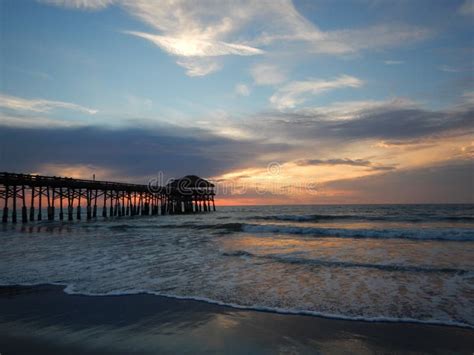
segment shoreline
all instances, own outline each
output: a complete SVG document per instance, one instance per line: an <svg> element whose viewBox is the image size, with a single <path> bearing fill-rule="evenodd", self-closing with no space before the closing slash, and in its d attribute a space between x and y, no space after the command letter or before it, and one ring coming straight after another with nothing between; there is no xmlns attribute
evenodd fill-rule
<svg viewBox="0 0 474 355"><path fill-rule="evenodd" d="M409 322L347 320L314 315L279 313L268 310L255 310L212 303L202 300L181 299L173 297L140 293L125 295L111 295L91 296L65 293L65 286L53 285L38 285L34 286L0 286L0 352L6 354L33 352L102 353L210 352L255 353L296 352L300 353L323 352L354 352L359 353L388 352L451 352L471 354L474 348L474 330L465 327Z"/></svg>
<svg viewBox="0 0 474 355"><path fill-rule="evenodd" d="M216 306L229 308L237 310L270 313L274 314L303 316L321 318L331 320L349 321L369 323L385 323L414 324L438 326L474 330L474 325L464 323L452 322L446 322L434 320L421 320L410 318L392 318L386 317L368 318L360 316L351 317L342 315L330 314L314 311L296 310L258 306L247 306L231 303L227 303L203 297L183 296L168 294L161 294L158 292L144 290L128 291L119 291L108 293L83 293L74 291L73 285L58 283L29 283L8 285L0 283L0 298L4 289L20 287L21 288L36 288L59 287L65 295L92 297L107 297L130 296L143 295L167 298L173 300L197 302L201 302Z"/></svg>

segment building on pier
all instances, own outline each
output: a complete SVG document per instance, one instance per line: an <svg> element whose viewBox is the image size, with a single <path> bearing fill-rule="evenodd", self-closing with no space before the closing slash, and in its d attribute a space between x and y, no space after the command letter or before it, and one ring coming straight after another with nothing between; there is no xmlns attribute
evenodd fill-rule
<svg viewBox="0 0 474 355"><path fill-rule="evenodd" d="M167 195L169 198L167 202L167 208L169 213L178 213L207 212L216 210L214 198L215 194L214 190L215 185L206 180L194 175L188 175L182 178L174 180L166 185Z"/></svg>

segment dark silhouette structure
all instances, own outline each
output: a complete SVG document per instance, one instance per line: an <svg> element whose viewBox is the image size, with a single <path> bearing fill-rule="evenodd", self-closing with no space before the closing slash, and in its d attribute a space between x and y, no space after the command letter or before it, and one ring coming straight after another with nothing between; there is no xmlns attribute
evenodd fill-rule
<svg viewBox="0 0 474 355"><path fill-rule="evenodd" d="M102 217L171 214L206 212L215 211L214 193L214 185L208 181L197 176L191 175L175 180L164 186L143 185L103 181L76 179L64 177L54 177L25 174L7 173L0 173L0 198L3 202L2 222L6 223L10 220L15 224L21 217L21 222L25 222L43 219L43 209L46 208L46 219L55 220L56 216L61 220L73 220L75 216L79 221L83 216L82 206L85 206L85 218L89 220L97 217L99 207Z"/></svg>
<svg viewBox="0 0 474 355"><path fill-rule="evenodd" d="M174 180L167 185L165 189L169 192L166 196L168 204L167 210L171 213L188 213L205 211L206 212L215 211L214 190L215 185L206 180L194 175L188 175L180 179Z"/></svg>

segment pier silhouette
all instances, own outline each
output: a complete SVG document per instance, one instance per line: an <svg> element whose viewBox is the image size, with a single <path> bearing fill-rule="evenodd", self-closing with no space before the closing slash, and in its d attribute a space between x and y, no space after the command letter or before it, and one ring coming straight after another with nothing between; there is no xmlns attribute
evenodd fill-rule
<svg viewBox="0 0 474 355"><path fill-rule="evenodd" d="M0 200L3 200L2 222L25 223L36 220L41 221L43 217L44 207L46 211L46 218L51 221L57 219L71 221L75 219L80 220L83 216L83 205L85 209L85 216L87 220L96 219L99 211L102 217L116 217L146 215L158 215L192 213L215 211L214 190L215 185L206 180L194 175L189 175L171 182L164 186L132 184L115 182L90 180L3 172L0 176Z"/></svg>

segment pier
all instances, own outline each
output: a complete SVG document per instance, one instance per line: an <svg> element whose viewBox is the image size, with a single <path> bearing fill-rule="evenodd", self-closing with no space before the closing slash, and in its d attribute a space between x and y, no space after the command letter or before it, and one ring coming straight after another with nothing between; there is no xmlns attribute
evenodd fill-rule
<svg viewBox="0 0 474 355"><path fill-rule="evenodd" d="M104 218L114 217L177 214L215 211L214 190L214 184L195 175L189 175L179 179L173 180L165 186L132 184L115 182L78 179L63 177L56 177L27 174L21 174L2 172L0 176L0 202L3 206L2 215L2 223L11 223L47 220L80 220L84 218L88 220L97 219L98 215Z"/></svg>

